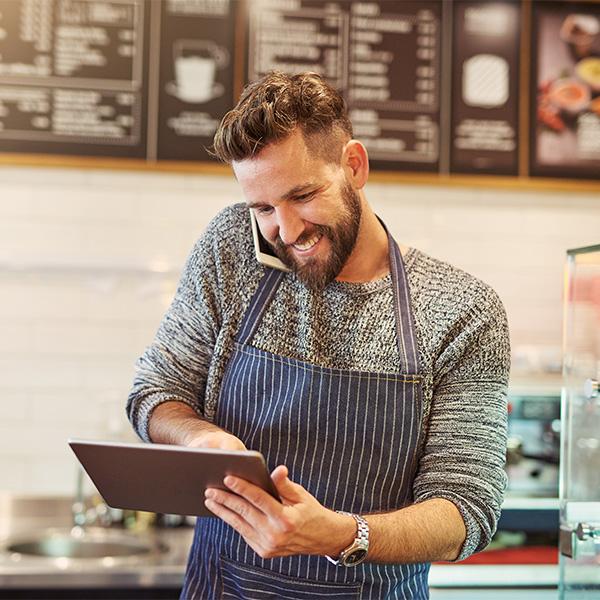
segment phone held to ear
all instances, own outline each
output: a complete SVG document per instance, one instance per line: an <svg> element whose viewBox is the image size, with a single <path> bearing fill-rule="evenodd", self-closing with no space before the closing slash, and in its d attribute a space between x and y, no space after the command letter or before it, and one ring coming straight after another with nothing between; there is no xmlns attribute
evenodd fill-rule
<svg viewBox="0 0 600 600"><path fill-rule="evenodd" d="M291 271L276 255L261 233L257 223L256 218L252 210L249 210L255 253L258 262L268 267L287 272Z"/></svg>

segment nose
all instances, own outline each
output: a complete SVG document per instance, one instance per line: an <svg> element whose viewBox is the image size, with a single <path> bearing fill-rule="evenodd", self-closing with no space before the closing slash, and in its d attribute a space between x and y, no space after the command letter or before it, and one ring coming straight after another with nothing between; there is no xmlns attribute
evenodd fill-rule
<svg viewBox="0 0 600 600"><path fill-rule="evenodd" d="M287 207L278 207L277 213L278 227L278 234L283 243L287 245L292 244L298 240L305 228L304 221L296 212L293 208Z"/></svg>

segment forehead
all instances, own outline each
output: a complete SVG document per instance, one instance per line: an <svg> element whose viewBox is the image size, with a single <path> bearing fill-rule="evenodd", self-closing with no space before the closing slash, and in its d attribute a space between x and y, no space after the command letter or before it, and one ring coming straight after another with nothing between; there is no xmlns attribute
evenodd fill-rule
<svg viewBox="0 0 600 600"><path fill-rule="evenodd" d="M264 201L277 199L290 189L311 180L321 179L326 176L331 167L324 160L313 155L308 149L301 133L297 130L282 141L268 145L257 156L241 161L233 162L232 167L245 195L247 200L254 201L260 199Z"/></svg>

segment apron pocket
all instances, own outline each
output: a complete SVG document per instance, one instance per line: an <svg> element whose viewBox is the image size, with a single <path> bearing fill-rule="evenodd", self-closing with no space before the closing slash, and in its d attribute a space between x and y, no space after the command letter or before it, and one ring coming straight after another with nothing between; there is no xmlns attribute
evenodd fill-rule
<svg viewBox="0 0 600 600"><path fill-rule="evenodd" d="M315 581L284 576L270 571L230 560L220 556L223 590L222 599L275 600L354 600L360 597L362 583L323 583Z"/></svg>

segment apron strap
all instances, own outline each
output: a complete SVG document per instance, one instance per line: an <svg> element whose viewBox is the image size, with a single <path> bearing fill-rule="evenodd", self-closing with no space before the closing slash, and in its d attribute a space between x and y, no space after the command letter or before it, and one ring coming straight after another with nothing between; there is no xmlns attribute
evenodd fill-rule
<svg viewBox="0 0 600 600"><path fill-rule="evenodd" d="M411 303L408 281L400 249L384 225L388 237L390 268L392 281L398 349L402 364L406 365L407 373L412 374L420 374L419 359L415 334L415 327L414 316Z"/></svg>
<svg viewBox="0 0 600 600"><path fill-rule="evenodd" d="M244 345L249 343L253 337L256 330L262 319L264 312L269 305L285 273L276 269L266 268L265 273L259 284L259 285L251 300L249 307L244 316L237 337L237 341Z"/></svg>

